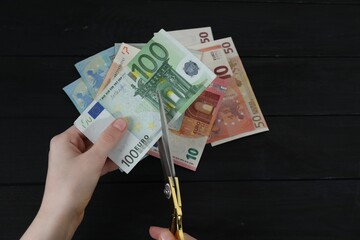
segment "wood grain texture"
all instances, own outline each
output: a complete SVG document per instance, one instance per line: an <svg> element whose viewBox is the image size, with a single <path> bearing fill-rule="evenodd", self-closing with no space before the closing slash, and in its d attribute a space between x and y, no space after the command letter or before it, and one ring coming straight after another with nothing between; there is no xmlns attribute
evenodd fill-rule
<svg viewBox="0 0 360 240"><path fill-rule="evenodd" d="M359 180L340 181L327 180L323 181L272 181L238 182L230 184L225 182L197 183L180 183L183 197L184 229L199 239L255 239L259 240L280 239L298 240L303 239L336 239L351 240L356 239L360 233L360 228L357 224L360 220L359 189ZM85 217L73 239L148 239L148 229L150 225L168 226L170 222L171 209L170 204L162 194L162 184L158 183L125 184L121 183L99 184L86 211ZM9 219L6 229L0 228L0 239L18 239L36 213L42 196L43 186L29 186L14 186L0 187L0 208L2 215L1 219Z"/></svg>
<svg viewBox="0 0 360 240"><path fill-rule="evenodd" d="M359 117L344 117L340 116L328 117L321 116L313 117L268 117L267 121L270 128L270 132L255 135L214 147L207 146L201 159L198 170L194 172L178 167L177 174L185 181L223 181L287 179L300 179L359 178L360 174L359 170L360 142L360 124ZM20 119L10 119L0 120L1 132L7 132L6 126L17 126L16 132L0 138L0 152L4 153L0 161L0 184L31 183L41 183L45 180L47 164L47 154L51 137L59 133L71 124L72 119L38 119L34 120ZM160 163L156 158L149 157L137 165L129 175L123 174L119 172L104 178L104 181L129 182L163 181Z"/></svg>
<svg viewBox="0 0 360 240"><path fill-rule="evenodd" d="M124 2L112 1L101 2L81 1L66 3L60 2L56 3L43 1L39 2L6 1L0 16L1 28L0 56L9 55L23 56L25 55L88 56L117 42L144 42L149 40L153 34L162 28L169 30L197 27L212 26L215 38L232 36L241 56L360 56L360 34L357 30L360 22L359 5L319 4L279 4L239 2L206 2L128 1ZM24 45L24 39L29 43Z"/></svg>
<svg viewBox="0 0 360 240"><path fill-rule="evenodd" d="M314 115L359 115L360 111L360 73L358 69L360 65L360 58L252 58L246 57L242 60L261 108L265 116ZM17 117L26 118L76 118L78 113L62 88L80 77L73 65L82 59L78 57L0 57L0 65L3 66L2 73L12 79L3 82L1 87L12 91L3 91L0 100L5 101L11 99L11 104L4 104L0 113L0 117L9 118ZM22 98L13 98L14 94L19 94L20 91ZM21 65L21 71L16 70Z"/></svg>
<svg viewBox="0 0 360 240"><path fill-rule="evenodd" d="M18 239L30 223L38 210L42 197L47 168L47 158L50 139L70 126L79 114L61 88L79 77L73 64L118 42L147 42L160 27L169 30L208 26L212 26L215 39L232 36L270 129L268 132L237 140L215 147L206 146L197 173L178 167L176 172L180 178L185 217L184 229L199 239L292 240L355 240L360 236L360 113L360 31L360 2L353 0L258 0L134 1L57 1L3 1L0 10L0 63L1 69L0 154L0 239ZM102 178L87 209L85 218L73 239L149 239L148 230L149 225L169 226L171 209L162 194L163 177L159 160L149 156L128 175L116 171Z"/></svg>

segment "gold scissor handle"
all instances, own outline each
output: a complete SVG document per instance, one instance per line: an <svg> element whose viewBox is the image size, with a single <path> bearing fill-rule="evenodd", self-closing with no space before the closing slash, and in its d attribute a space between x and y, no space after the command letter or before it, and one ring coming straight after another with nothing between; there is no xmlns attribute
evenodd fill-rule
<svg viewBox="0 0 360 240"><path fill-rule="evenodd" d="M184 240L184 235L182 227L182 216L177 215L176 217L175 209L174 208L174 213L172 219L172 223L170 229L170 230L178 240Z"/></svg>
<svg viewBox="0 0 360 240"><path fill-rule="evenodd" d="M171 191L171 193L174 205L174 211L172 219L172 223L170 229L171 232L175 235L176 239L181 240L185 240L183 231L182 220L182 208L180 191L178 178L177 177L171 178L173 177L168 177ZM174 184L173 180L174 178L175 182Z"/></svg>
<svg viewBox="0 0 360 240"><path fill-rule="evenodd" d="M174 235L175 235L176 239L181 240L185 240L183 231L181 230L177 231L176 231Z"/></svg>

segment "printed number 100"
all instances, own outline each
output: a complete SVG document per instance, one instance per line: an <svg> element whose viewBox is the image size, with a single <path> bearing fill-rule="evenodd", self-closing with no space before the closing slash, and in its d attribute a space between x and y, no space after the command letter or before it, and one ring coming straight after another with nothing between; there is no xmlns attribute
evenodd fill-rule
<svg viewBox="0 0 360 240"><path fill-rule="evenodd" d="M189 159L194 160L196 160L196 156L198 155L198 150L197 150L193 148L189 148L188 151L187 155L186 153L186 157L189 161Z"/></svg>
<svg viewBox="0 0 360 240"><path fill-rule="evenodd" d="M137 72L141 74L145 79L149 79L153 73L154 73L158 70L159 66L157 62L159 61L161 63L167 60L169 56L169 53L165 47L159 43L155 42L151 43L149 47L149 51L151 55L145 54L147 53L141 54L138 58L138 65L134 63L133 65L132 63L132 72Z"/></svg>

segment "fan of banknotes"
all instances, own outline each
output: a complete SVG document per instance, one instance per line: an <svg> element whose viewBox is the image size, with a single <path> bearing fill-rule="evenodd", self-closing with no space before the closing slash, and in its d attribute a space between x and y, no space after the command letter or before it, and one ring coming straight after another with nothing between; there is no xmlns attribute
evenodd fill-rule
<svg viewBox="0 0 360 240"><path fill-rule="evenodd" d="M128 130L123 138L109 156L123 172L129 173L139 161L149 155L160 157L156 143L161 136L161 126L157 95L159 91L165 104L170 131L169 139L175 164L196 171L198 165L206 144L209 143L214 146L257 133L269 131L233 41L231 37L214 40L211 27L198 28L172 31L159 30L148 43L116 43L111 47L75 64L81 77L63 88L80 113L74 124L80 130L94 143L103 131L115 119L121 117L128 121Z"/></svg>

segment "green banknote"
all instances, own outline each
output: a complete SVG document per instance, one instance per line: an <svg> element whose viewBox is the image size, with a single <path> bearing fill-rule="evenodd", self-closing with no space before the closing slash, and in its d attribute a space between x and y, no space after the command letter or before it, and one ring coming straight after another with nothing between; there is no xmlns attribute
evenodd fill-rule
<svg viewBox="0 0 360 240"><path fill-rule="evenodd" d="M158 140L161 135L160 114L159 116L157 93L160 92L165 104L169 125L178 119L192 103L216 77L214 73L177 41L164 30L160 30L141 50L105 89L74 123L94 143L101 133L115 118L122 117L128 120L128 130L124 137L109 156L122 170L128 173Z"/></svg>

